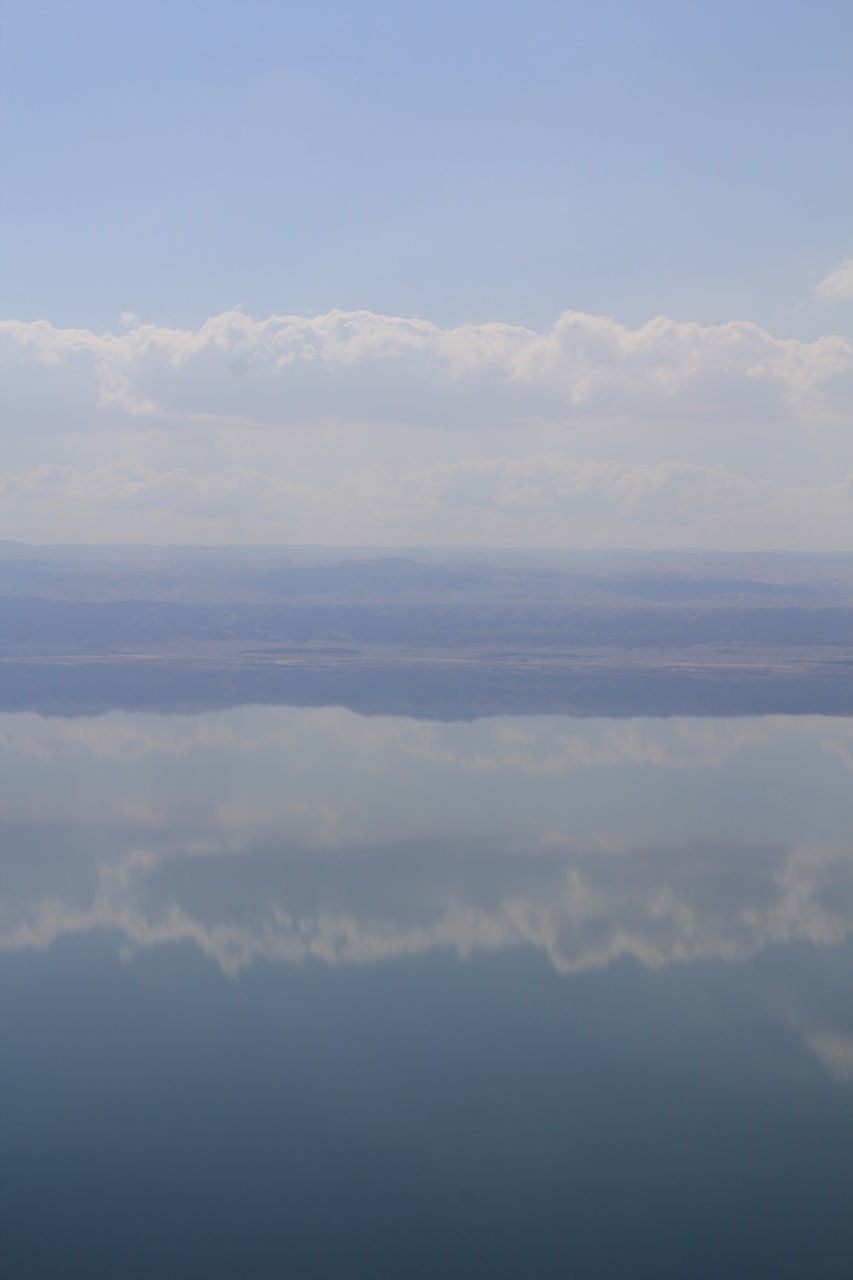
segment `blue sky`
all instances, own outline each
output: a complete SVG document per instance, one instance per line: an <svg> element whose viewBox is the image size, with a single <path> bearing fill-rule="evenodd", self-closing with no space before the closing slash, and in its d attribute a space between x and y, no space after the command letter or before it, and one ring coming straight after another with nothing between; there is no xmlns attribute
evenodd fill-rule
<svg viewBox="0 0 853 1280"><path fill-rule="evenodd" d="M3 290L14 315L106 327L127 309L151 319L186 324L239 303L254 313L360 308L426 316L441 324L501 319L543 327L567 306L639 322L658 312L710 322L741 316L780 323L825 270L850 250L853 173L848 151L853 130L853 11L849 4L431 4L39 3L6 1L3 28L5 220L16 246Z"/></svg>
<svg viewBox="0 0 853 1280"><path fill-rule="evenodd" d="M421 319L445 330L491 322L547 334L564 311L607 317L634 332L656 316L709 327L749 320L781 342L853 337L853 311L842 266L853 254L853 73L853 9L848 3L346 4L227 3L59 4L5 1L0 29L0 152L3 162L1 316L26 325L43 318L57 329L117 333L124 313L169 330L191 331L238 306L257 321L274 314L309 318L336 310ZM313 478L330 438L259 440L252 409L242 439L235 436L239 408L201 440L196 429L165 447L162 405L145 431L138 403L130 426L105 407L103 386L88 410L66 391L73 434L45 420L37 455L27 447L41 374L20 369L21 338L3 421L15 477L45 464L91 470L128 462L161 471L242 468L281 479L304 463ZM546 427L523 413L527 445L494 436L472 448L456 405L457 447L411 429L405 446L366 432L363 410L353 457L377 464L448 465L468 457L567 456L577 463L718 465L758 481L768 442L760 432L714 455L699 432L695 451L626 426L622 437L563 431L551 412ZM828 438L810 446L790 437L791 469L802 479L802 457L817 454L815 483L843 485L853 469L841 398L834 392ZM245 540L278 530L214 517L195 527L178 500L166 527L183 536ZM495 531L487 520L476 536L525 541L571 536L572 523ZM44 536L83 535L87 528L54 497ZM614 529L584 527L582 541L668 538L627 524ZM112 513L89 536L141 536L146 522ZM373 537L434 539L436 527L373 529ZM759 540L791 540L779 515ZM357 520L335 537L369 537L372 525ZM836 543L846 524L843 510L822 536ZM815 289L841 266L841 286ZM0 535L15 536L16 513L0 525ZM299 521L277 532L301 541ZM709 527L671 537L717 537Z"/></svg>

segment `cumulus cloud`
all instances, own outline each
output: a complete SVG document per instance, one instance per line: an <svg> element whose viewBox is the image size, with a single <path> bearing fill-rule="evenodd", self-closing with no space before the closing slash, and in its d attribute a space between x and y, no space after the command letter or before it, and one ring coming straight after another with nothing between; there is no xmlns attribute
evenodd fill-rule
<svg viewBox="0 0 853 1280"><path fill-rule="evenodd" d="M0 437L4 442L5 475L0 476L0 536L33 540L484 544L667 547L679 546L847 548L853 546L853 443L848 429L853 386L853 340L833 335L810 341L781 338L750 322L706 325L658 317L634 329L605 317L566 310L545 332L503 322L442 328L424 319L335 311L312 317L276 315L259 320L233 309L186 330L145 322L125 313L115 333L54 326L46 321L0 320Z"/></svg>
<svg viewBox="0 0 853 1280"><path fill-rule="evenodd" d="M846 258L839 263L815 286L814 293L821 299L831 301L848 301L853 300L853 258Z"/></svg>
<svg viewBox="0 0 853 1280"><path fill-rule="evenodd" d="M31 371L34 390L39 368L66 368L91 381L101 408L116 408L129 415L253 421L281 425L329 418L475 428L524 421L564 421L584 415L711 417L780 417L841 412L853 372L853 342L832 335L809 342L775 337L757 325L743 321L710 326L658 317L633 330L607 317L567 311L545 333L502 322L442 329L425 320L337 310L314 317L275 315L259 321L233 309L210 319L196 329L169 328L124 317L121 333L106 333L12 320L0 321L0 356L5 364Z"/></svg>

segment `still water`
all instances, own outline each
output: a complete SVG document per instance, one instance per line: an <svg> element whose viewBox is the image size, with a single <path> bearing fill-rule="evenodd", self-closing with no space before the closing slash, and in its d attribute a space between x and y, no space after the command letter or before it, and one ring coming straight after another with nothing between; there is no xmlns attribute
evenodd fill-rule
<svg viewBox="0 0 853 1280"><path fill-rule="evenodd" d="M0 1260L3 1276L834 1276L853 1275L853 721L839 718L644 719L496 718L460 723L360 716L340 709L249 708L194 715L118 713L72 719L0 714Z"/></svg>

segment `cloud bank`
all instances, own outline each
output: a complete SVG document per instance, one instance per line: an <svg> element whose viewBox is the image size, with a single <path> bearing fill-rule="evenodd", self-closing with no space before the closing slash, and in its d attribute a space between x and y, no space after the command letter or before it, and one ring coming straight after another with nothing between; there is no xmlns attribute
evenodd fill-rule
<svg viewBox="0 0 853 1280"><path fill-rule="evenodd" d="M705 325L658 317L634 329L609 318L566 310L546 332L500 322L443 329L425 320L337 310L315 317L276 315L260 320L231 309L190 330L143 323L126 314L116 333L57 327L45 321L0 320L0 433L8 465L0 478L1 536L31 539L378 542L616 545L853 546L853 341L832 334L809 341L778 337L750 322ZM851 264L843 263L817 289L825 296L840 296Z"/></svg>
<svg viewBox="0 0 853 1280"><path fill-rule="evenodd" d="M740 322L710 326L658 317L633 330L606 317L568 311L544 334L502 322L442 329L424 320L336 310L313 318L279 315L258 321L235 309L209 319L196 330L169 328L132 320L124 333L106 333L10 320L0 322L3 362L32 369L75 366L91 378L100 406L116 406L130 415L228 417L281 424L344 416L357 421L388 420L422 425L475 427L528 419L561 420L579 414L675 414L681 416L829 413L846 409L853 371L853 341L828 335L811 342L777 338L755 324ZM851 264L844 264L819 287L824 291Z"/></svg>
<svg viewBox="0 0 853 1280"><path fill-rule="evenodd" d="M326 478L318 473L293 478L238 465L197 473L188 468L156 469L130 457L87 470L68 465L46 465L0 475L0 500L5 518L4 535L38 542L50 535L57 540L102 541L109 530L119 540L162 541L159 533L166 528L172 541L251 542L530 546L579 545L670 547L703 544L729 550L744 547L849 548L853 523L853 471L834 484L780 486L717 466L704 466L672 460L650 465L576 459L567 454L551 453L513 459L473 455L421 467L377 463Z"/></svg>

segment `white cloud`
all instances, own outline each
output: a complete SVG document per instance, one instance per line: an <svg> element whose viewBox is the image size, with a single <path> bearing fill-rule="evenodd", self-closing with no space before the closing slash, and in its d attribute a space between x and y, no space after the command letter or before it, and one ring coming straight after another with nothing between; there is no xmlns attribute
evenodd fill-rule
<svg viewBox="0 0 853 1280"><path fill-rule="evenodd" d="M580 510L590 506L607 507L616 519L626 519L641 513L667 511L667 516L733 507L753 502L767 491L765 487L722 467L708 467L674 461L665 461L651 465L592 460L579 461L564 454L549 454L520 459L466 458L454 463L435 466L420 479L421 492L427 500L438 501L454 494L468 505L484 502L506 512L533 510L538 512Z"/></svg>
<svg viewBox="0 0 853 1280"><path fill-rule="evenodd" d="M832 301L853 301L853 258L847 258L838 263L827 276L820 281L814 288L814 293L822 299Z"/></svg>
<svg viewBox="0 0 853 1280"><path fill-rule="evenodd" d="M191 330L143 323L127 312L115 334L15 320L0 321L0 425L6 474L0 477L0 536L33 540L378 543L617 546L853 547L853 450L849 414L853 396L853 341L836 335L809 342L781 339L748 322L706 326L659 317L633 330L608 318L567 311L545 333L501 322L442 329L426 320L336 311L313 318L275 315L259 321L232 309Z"/></svg>
<svg viewBox="0 0 853 1280"><path fill-rule="evenodd" d="M278 314L260 321L232 309L192 330L142 324L125 315L121 334L55 328L47 322L0 321L0 358L28 376L36 394L39 367L87 369L100 405L132 415L293 424L326 418L462 427L526 421L568 422L580 416L678 417L682 419L781 417L840 412L853 375L853 341L830 335L811 342L778 338L753 323L739 322L710 326L658 317L633 330L606 317L567 311L543 334L502 322L442 329L425 320L335 311L311 318Z"/></svg>
<svg viewBox="0 0 853 1280"><path fill-rule="evenodd" d="M853 473L834 484L780 486L724 468L669 460L649 464L581 459L555 452L514 458L475 455L422 465L372 463L329 476L318 462L298 470L286 464L283 475L240 465L195 473L186 468L155 468L131 458L88 469L50 465L0 474L0 536L87 541L109 529L114 538L154 542L179 540L378 544L676 546L703 544L720 547L769 546L853 548Z"/></svg>
<svg viewBox="0 0 853 1280"><path fill-rule="evenodd" d="M212 509L221 512L224 505L235 499L250 501L280 492L281 487L270 477L244 467L229 467L220 472L194 474L187 469L157 470L131 458L84 471L69 465L44 465L27 472L0 474L0 495L10 500L18 497L31 501L56 501L69 506L78 505L127 508L136 507L151 510L171 506L178 501L185 510Z"/></svg>

